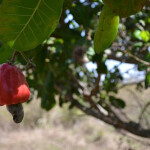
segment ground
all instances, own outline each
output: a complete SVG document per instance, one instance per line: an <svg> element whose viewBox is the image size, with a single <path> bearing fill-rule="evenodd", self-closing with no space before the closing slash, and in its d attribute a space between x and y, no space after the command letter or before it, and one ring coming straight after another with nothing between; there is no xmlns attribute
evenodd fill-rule
<svg viewBox="0 0 150 150"><path fill-rule="evenodd" d="M25 110L25 116L24 120L21 124L17 125L13 123L12 118L6 110L5 106L0 108L0 136L1 134L0 141L0 150L111 150L148 150L150 145L150 140L138 137L128 133L116 130L111 126L107 125L99 120L89 116L87 116L78 110L77 109L69 110L67 109L67 105L63 106L65 108L55 107L52 111L48 112L41 110L40 105L40 100L35 100L28 104L24 104ZM129 88L126 88L117 95L119 96L124 94L131 98L146 98L145 93L140 95L134 95L133 87ZM130 104L130 108L131 107L137 104ZM136 113L133 108L132 113ZM150 92L146 91L146 93L150 93ZM130 116L133 118L134 120L134 116Z"/></svg>

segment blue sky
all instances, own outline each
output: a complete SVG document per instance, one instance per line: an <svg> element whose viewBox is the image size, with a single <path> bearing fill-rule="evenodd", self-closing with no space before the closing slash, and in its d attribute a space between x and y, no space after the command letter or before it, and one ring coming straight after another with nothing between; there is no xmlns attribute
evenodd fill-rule
<svg viewBox="0 0 150 150"><path fill-rule="evenodd" d="M118 66L118 68L123 76L124 80L123 82L125 83L128 82L138 82L142 80L144 80L145 76L145 72L141 71L139 71L137 70L137 66L132 64L124 63L120 64L120 62L118 61L110 60L106 60L106 63L105 63L108 69L108 70L112 70L115 66ZM90 62L86 64L87 69L90 71L94 71L96 75L96 71L97 65L91 62ZM105 76L106 75L102 75L102 80L104 80Z"/></svg>

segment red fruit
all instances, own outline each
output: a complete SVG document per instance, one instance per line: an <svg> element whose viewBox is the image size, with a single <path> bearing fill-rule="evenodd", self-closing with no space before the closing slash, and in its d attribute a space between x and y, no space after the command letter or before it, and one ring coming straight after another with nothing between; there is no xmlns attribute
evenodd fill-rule
<svg viewBox="0 0 150 150"><path fill-rule="evenodd" d="M30 91L28 85L24 76L22 72L15 66L11 65L7 63L3 63L5 64L0 65L0 106L5 105L9 105L21 103L25 102L29 99L30 95Z"/></svg>

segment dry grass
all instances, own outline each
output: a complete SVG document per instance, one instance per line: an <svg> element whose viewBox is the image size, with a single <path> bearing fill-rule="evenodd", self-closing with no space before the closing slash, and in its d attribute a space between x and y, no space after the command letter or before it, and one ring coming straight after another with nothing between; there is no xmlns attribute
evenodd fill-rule
<svg viewBox="0 0 150 150"><path fill-rule="evenodd" d="M127 136L115 131L115 129L94 118L85 115L77 109L69 110L67 108L67 104L63 109L56 107L50 112L46 112L40 109L40 105L38 100L33 100L30 105L24 104L25 110L25 116L24 120L21 124L17 125L12 122L12 118L6 110L5 107L1 107L0 112L0 146L0 150L111 150L148 150L150 145L150 140L144 139L134 136L129 135ZM124 97L125 101L128 103L129 107L124 110L133 113L129 116L136 120L137 118L135 117L140 111L132 108L137 108L140 102L143 108L142 101L149 100L150 91L146 91L140 94L140 93L135 94L134 87L127 88L121 90L118 96ZM136 99L137 100L131 102L130 99ZM138 97L138 103L137 101Z"/></svg>

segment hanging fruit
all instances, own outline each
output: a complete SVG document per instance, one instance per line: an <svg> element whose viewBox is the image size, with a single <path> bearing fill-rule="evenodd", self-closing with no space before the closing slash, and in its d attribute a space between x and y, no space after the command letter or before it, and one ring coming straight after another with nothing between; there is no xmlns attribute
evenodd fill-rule
<svg viewBox="0 0 150 150"><path fill-rule="evenodd" d="M30 91L26 80L23 74L17 67L13 65L8 63L3 63L5 64L0 65L0 106L6 105L8 110L13 116L13 118L16 123L20 123L22 120L24 115L23 108L21 103L23 103L27 101L29 99L30 95Z"/></svg>
<svg viewBox="0 0 150 150"><path fill-rule="evenodd" d="M24 116L24 112L23 107L21 103L17 103L19 104L8 105L6 106L8 111L12 114L14 122L17 123L23 122L22 121Z"/></svg>

